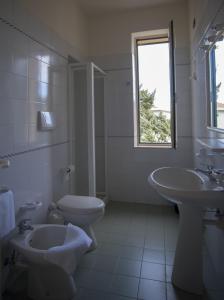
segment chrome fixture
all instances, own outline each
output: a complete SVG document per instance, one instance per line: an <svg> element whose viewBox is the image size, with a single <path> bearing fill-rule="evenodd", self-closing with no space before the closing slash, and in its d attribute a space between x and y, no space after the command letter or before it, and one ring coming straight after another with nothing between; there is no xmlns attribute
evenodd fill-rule
<svg viewBox="0 0 224 300"><path fill-rule="evenodd" d="M23 219L19 222L18 226L19 230L19 234L24 234L25 231L29 230L33 230L33 227L31 225L31 219Z"/></svg>
<svg viewBox="0 0 224 300"><path fill-rule="evenodd" d="M217 24L213 26L212 25L212 30L217 31L215 32L222 31L224 30L224 24L223 23L221 24Z"/></svg>
<svg viewBox="0 0 224 300"><path fill-rule="evenodd" d="M205 51L209 50L210 46L211 45L201 45L200 48L201 49Z"/></svg>
<svg viewBox="0 0 224 300"><path fill-rule="evenodd" d="M222 169L215 169L212 167L207 166L209 167L206 169L195 168L195 171L198 172L202 173L209 177L210 180L213 181L214 181L219 184L223 182L224 178L224 170Z"/></svg>
<svg viewBox="0 0 224 300"><path fill-rule="evenodd" d="M10 160L6 159L0 159L0 168L8 168L10 165Z"/></svg>
<svg viewBox="0 0 224 300"><path fill-rule="evenodd" d="M216 41L217 37L217 35L212 35L207 37L207 41L210 43L214 43Z"/></svg>

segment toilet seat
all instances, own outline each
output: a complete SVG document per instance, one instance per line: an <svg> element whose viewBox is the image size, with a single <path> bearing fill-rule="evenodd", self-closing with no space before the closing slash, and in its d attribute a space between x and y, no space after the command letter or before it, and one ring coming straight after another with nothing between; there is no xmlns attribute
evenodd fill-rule
<svg viewBox="0 0 224 300"><path fill-rule="evenodd" d="M87 196L83 196L67 195L63 197L57 202L58 207L63 211L76 214L89 214L101 211L103 210L105 206L104 202L100 199L95 197Z"/></svg>

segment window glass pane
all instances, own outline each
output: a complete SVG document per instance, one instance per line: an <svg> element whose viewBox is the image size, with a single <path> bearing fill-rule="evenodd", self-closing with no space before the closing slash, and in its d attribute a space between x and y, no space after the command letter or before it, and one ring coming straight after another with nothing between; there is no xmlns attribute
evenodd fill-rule
<svg viewBox="0 0 224 300"><path fill-rule="evenodd" d="M159 43L143 45L138 45L138 64L139 86L139 143L166 143L171 144L171 110L170 87L170 74L169 51L169 42L162 43Z"/></svg>
<svg viewBox="0 0 224 300"><path fill-rule="evenodd" d="M224 40L216 42L214 48L214 58L213 63L215 64L214 69L215 74L212 75L215 77L213 82L215 86L213 87L214 91L214 101L216 101L216 104L214 104L214 110L216 107L216 110L214 114L214 118L216 118L214 121L214 125L218 128L224 128Z"/></svg>

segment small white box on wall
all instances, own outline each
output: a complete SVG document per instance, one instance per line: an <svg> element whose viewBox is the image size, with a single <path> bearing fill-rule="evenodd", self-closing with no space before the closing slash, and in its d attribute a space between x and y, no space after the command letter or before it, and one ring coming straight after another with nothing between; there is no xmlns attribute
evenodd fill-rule
<svg viewBox="0 0 224 300"><path fill-rule="evenodd" d="M52 112L38 111L38 130L41 131L45 131L54 130L56 125L55 122L55 120L54 113Z"/></svg>

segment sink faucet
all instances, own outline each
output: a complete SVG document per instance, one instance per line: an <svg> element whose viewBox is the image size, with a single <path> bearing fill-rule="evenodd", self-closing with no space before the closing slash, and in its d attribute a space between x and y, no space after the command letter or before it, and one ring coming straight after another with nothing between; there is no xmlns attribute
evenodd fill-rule
<svg viewBox="0 0 224 300"><path fill-rule="evenodd" d="M19 222L18 226L19 230L19 234L23 234L26 230L33 230L33 227L31 225L31 219L23 219Z"/></svg>
<svg viewBox="0 0 224 300"><path fill-rule="evenodd" d="M195 171L200 172L208 176L211 181L215 181L219 184L223 181L224 177L224 170L222 169L215 169L212 167L208 166L208 168L206 169L195 168Z"/></svg>

